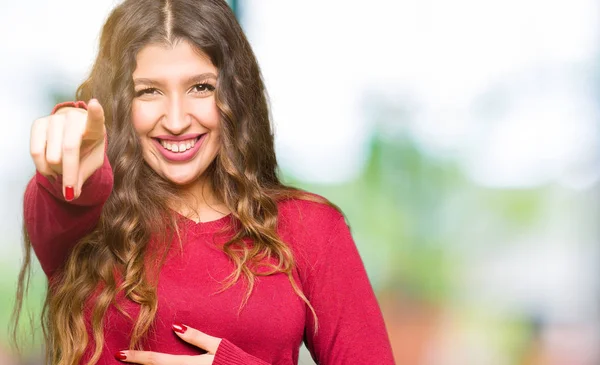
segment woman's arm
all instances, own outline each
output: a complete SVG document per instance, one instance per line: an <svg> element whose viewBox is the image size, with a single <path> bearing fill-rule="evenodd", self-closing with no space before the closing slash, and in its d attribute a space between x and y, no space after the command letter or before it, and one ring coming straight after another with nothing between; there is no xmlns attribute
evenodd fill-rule
<svg viewBox="0 0 600 365"><path fill-rule="evenodd" d="M305 332L305 343L318 365L366 364L393 365L394 361L391 347L381 311L352 236L343 216L335 224L327 244L319 252L319 256L305 281L304 288L306 295L316 312L318 320L318 330L315 335L315 325L311 311L307 315L307 324Z"/></svg>
<svg viewBox="0 0 600 365"><path fill-rule="evenodd" d="M40 133L41 128L32 127L32 155L36 164L36 174L28 183L24 198L24 224L27 235L46 275L50 277L64 262L70 251L77 241L94 228L98 221L103 205L112 191L113 181L112 170L106 155L107 140L93 150L89 149L85 155L77 165L75 170L65 163L54 165L48 162L53 159L48 156L51 144L49 131L58 124L53 120L44 122L49 125ZM77 192L74 198L65 193L63 171L72 180L74 175L80 174L82 187L77 187L77 180L67 183L69 187L74 185ZM43 156L36 155L35 150L42 150ZM97 155L98 162L92 161L93 153ZM67 122L63 121L63 129L68 128ZM89 171L89 175L84 172L85 168ZM70 129L78 126L71 124ZM52 114L59 109L55 107ZM73 200L68 201L64 195ZM64 154L63 160L67 159ZM85 136L85 132L80 134Z"/></svg>
<svg viewBox="0 0 600 365"><path fill-rule="evenodd" d="M103 166L94 172L83 185L81 195L75 200L69 202L63 197L62 180L60 174L54 182L38 172L30 181L26 189L24 200L24 217L25 227L35 253L45 273L49 277L63 264L70 251L80 238L92 231L98 221L103 205L112 190L113 179L111 167L106 156Z"/></svg>

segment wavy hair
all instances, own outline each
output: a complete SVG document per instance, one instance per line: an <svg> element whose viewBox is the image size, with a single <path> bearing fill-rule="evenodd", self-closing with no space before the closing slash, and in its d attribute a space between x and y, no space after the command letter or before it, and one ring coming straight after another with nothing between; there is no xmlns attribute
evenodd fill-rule
<svg viewBox="0 0 600 365"><path fill-rule="evenodd" d="M218 200L228 207L233 217L233 237L223 245L223 250L236 266L222 290L241 279L247 282L247 291L239 308L250 298L256 276L281 272L287 275L294 290L316 317L315 311L292 276L295 263L292 251L276 232L279 201L295 198L324 203L341 212L339 208L324 198L283 184L279 179L272 128L265 89L256 59L244 34L229 6L223 0L126 0L111 12L102 30L98 54L89 76L77 89L77 99L87 101L94 96L104 106L109 144L107 153L114 175L114 186L94 231L79 241L60 270L50 277L42 317L47 362L53 365L75 365L80 363L90 342L87 325L91 327L95 346L89 365L96 364L100 358L104 342L103 320L108 308L116 303L116 296L121 293L140 306L131 337L131 348L140 348L157 312L157 274L174 237L180 238L177 215L168 205L180 197L175 186L158 175L144 162L140 142L131 122L131 110L134 93L132 74L136 66L136 55L145 46L151 44L171 45L184 39L209 57L219 72L214 98L220 112L221 145L218 155L205 172ZM20 274L13 322L15 340L24 295L30 275L31 243L24 228L25 259ZM149 242L156 237L164 243L164 251L156 253L158 267L147 267ZM275 263L268 272L255 270L265 258ZM249 247L243 243L248 238L254 243Z"/></svg>

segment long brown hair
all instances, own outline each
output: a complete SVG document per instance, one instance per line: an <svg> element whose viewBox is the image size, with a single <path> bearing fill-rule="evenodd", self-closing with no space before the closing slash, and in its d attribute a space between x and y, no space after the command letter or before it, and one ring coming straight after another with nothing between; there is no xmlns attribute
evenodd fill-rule
<svg viewBox="0 0 600 365"><path fill-rule="evenodd" d="M151 238L158 237L165 243L164 257L174 234L178 236L178 218L169 207L169 202L178 197L177 188L157 175L144 161L138 137L130 121L134 91L132 79L137 53L148 44L159 43L168 45L184 39L209 57L219 72L215 96L221 119L221 146L218 155L206 171L217 198L231 210L235 228L233 236L222 248L236 266L223 290L241 278L249 283L241 308L251 295L256 275L264 275L252 269L265 258L275 259L276 264L271 272L286 272L294 290L315 316L314 310L293 278L294 259L291 249L276 233L279 200L296 198L325 203L340 211L338 207L317 195L283 185L279 178L274 146L274 139L265 90L256 59L244 34L229 6L223 0L126 0L112 11L102 30L98 54L89 76L77 90L77 99L86 101L95 96L104 107L109 143L107 154L114 174L114 189L106 202L95 230L78 242L62 268L50 278L42 318L47 360L53 365L74 365L80 362L90 342L87 334L85 309L91 297L91 330L95 347L90 365L97 363L104 344L103 321L107 309L115 303L115 297L120 293L141 306L131 337L131 348L139 348L156 315L157 307L156 279L158 270L148 270L144 257ZM13 324L17 327L30 271L31 243L24 228L25 258L20 275ZM253 244L249 246L243 244L243 239L251 239Z"/></svg>

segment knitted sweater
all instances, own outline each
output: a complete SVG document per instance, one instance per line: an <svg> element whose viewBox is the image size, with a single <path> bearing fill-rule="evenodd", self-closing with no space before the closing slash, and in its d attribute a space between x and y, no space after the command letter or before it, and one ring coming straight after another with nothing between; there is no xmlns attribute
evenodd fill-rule
<svg viewBox="0 0 600 365"><path fill-rule="evenodd" d="M289 200L278 203L278 235L291 247L296 263L293 276L314 308L318 318L318 330L316 334L312 313L294 291L286 274L277 274L258 277L253 291L246 305L239 311L246 288L242 280L222 292L223 282L235 267L219 247L230 236L214 234L235 220L231 214L213 221L197 223L181 216L186 232L182 248L175 242L160 273L158 285L158 311L144 350L175 354L196 355L204 352L184 342L173 333L171 324L181 323L222 339L214 359L213 365L297 365L300 344L306 344L314 359L319 365L369 364L388 365L394 362L382 315L355 244L343 216L327 205L301 200ZM76 242L96 226L103 206L113 187L112 169L105 154L104 164L84 183L81 197L69 203L63 199L60 175L53 183L38 172L30 181L25 192L24 213L26 228L36 255L48 279L61 268ZM133 323L111 305L106 313L104 328L106 340L99 365L119 364L112 354L128 349ZM138 309L135 303L121 295L116 300L134 319ZM88 347L84 360L93 352L92 342Z"/></svg>

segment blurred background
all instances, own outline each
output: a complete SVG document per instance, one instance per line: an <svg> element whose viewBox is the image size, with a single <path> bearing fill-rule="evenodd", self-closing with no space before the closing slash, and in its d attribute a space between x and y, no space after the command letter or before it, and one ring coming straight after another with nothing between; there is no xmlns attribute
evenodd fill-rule
<svg viewBox="0 0 600 365"><path fill-rule="evenodd" d="M270 96L276 130L278 159L287 182L328 197L344 210L383 311L398 365L600 365L600 269L598 210L600 186L599 80L600 2L591 0L383 0L357 1L325 0L240 0L231 2L257 54ZM21 256L22 193L34 169L28 153L29 129L33 119L48 114L56 101L70 100L94 60L100 28L115 0L2 1L0 5L0 108L5 130L10 136L0 146L0 197L0 365L18 365L11 357L7 330ZM46 279L36 266L28 307L38 316ZM38 364L39 339L30 345L30 365ZM313 364L306 349L299 364Z"/></svg>

